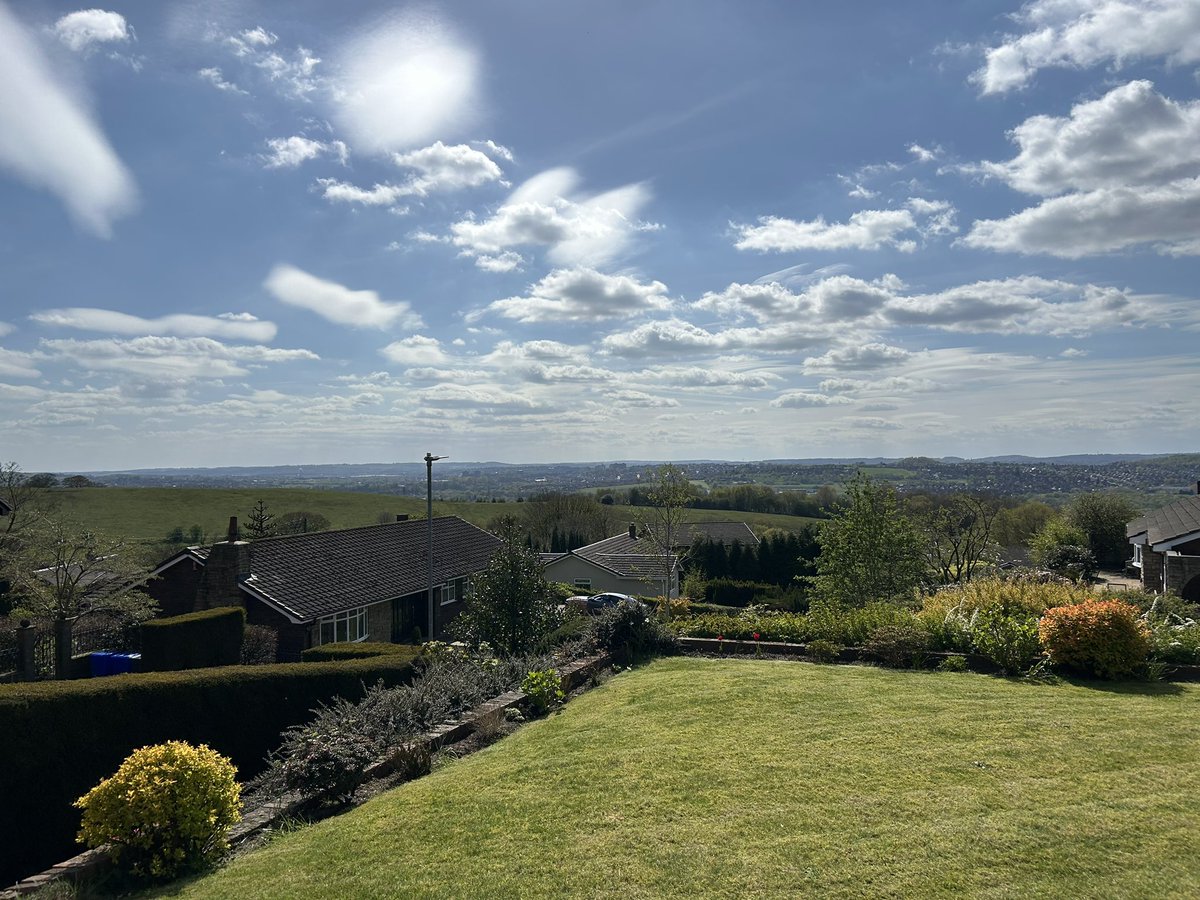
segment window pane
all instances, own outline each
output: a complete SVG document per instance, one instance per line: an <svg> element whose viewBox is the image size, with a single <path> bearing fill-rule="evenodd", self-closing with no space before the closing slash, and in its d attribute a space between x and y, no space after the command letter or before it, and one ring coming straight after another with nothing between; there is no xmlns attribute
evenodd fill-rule
<svg viewBox="0 0 1200 900"><path fill-rule="evenodd" d="M319 643L324 644L333 642L334 636L334 627L332 621L326 621L320 622L320 632Z"/></svg>
<svg viewBox="0 0 1200 900"><path fill-rule="evenodd" d="M342 642L348 640L347 620L343 617L339 617L336 630L337 638L336 636L337 641Z"/></svg>

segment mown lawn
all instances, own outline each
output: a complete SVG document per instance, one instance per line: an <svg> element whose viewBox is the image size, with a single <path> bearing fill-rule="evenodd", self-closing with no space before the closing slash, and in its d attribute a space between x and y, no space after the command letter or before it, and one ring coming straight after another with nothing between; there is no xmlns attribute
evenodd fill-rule
<svg viewBox="0 0 1200 900"><path fill-rule="evenodd" d="M1200 686L1136 685L1040 685L967 674L906 673L861 667L825 667L793 662L680 659L619 675L550 718L339 817L286 834L216 873L168 892L185 897L620 897L1043 897L1200 897Z"/></svg>

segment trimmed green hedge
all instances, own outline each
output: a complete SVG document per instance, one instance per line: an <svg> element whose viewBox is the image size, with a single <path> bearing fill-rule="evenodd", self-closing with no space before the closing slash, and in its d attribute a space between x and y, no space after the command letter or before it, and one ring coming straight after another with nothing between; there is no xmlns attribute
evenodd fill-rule
<svg viewBox="0 0 1200 900"><path fill-rule="evenodd" d="M336 696L358 699L366 686L380 680L392 686L412 679L416 647L406 652L339 662L236 666L173 672L136 674L86 680L0 685L0 885L6 885L80 852L74 841L80 817L72 802L117 768L133 749L170 740L204 743L233 759L242 780L261 772L265 756L278 745L283 729L309 720L311 710Z"/></svg>
<svg viewBox="0 0 1200 900"><path fill-rule="evenodd" d="M327 644L306 649L301 652L301 662L320 662L370 658L400 653L412 656L421 648L410 645L385 642L363 642L343 642Z"/></svg>
<svg viewBox="0 0 1200 900"><path fill-rule="evenodd" d="M141 625L142 671L157 672L235 665L239 663L246 615L245 610L239 607L219 607L173 617L148 621Z"/></svg>
<svg viewBox="0 0 1200 900"><path fill-rule="evenodd" d="M727 579L712 579L705 584L705 603L737 607L744 607L777 596L780 592L777 586L771 584Z"/></svg>

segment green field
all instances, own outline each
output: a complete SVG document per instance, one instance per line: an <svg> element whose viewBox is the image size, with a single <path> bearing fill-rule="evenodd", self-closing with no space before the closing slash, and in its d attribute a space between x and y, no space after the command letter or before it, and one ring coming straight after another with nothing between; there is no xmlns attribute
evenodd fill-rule
<svg viewBox="0 0 1200 900"><path fill-rule="evenodd" d="M653 897L1192 898L1200 891L1200 687L1155 684L1047 685L968 674L919 673L787 662L675 658L617 676L552 717L335 818L285 833L214 874L168 890L166 895L194 898L387 897Z"/></svg>
<svg viewBox="0 0 1200 900"><path fill-rule="evenodd" d="M120 488L110 487L55 491L63 512L97 530L143 542L161 541L176 525L187 531L194 523L201 526L210 540L220 539L226 532L229 516L237 515L243 524L260 497L276 515L292 511L307 511L325 515L336 529L374 524L397 514L424 515L426 507L424 499L370 493L297 489L255 488L233 489L207 488ZM434 515L455 515L483 527L500 515L520 515L524 504L510 503L434 501ZM773 527L795 530L814 520L783 515L716 510L688 510L689 521L745 521L757 530ZM613 507L614 534L622 531L636 508Z"/></svg>

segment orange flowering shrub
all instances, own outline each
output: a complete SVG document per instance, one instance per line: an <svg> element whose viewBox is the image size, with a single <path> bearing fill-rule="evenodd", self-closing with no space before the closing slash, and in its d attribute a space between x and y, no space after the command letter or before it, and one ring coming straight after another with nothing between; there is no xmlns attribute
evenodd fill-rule
<svg viewBox="0 0 1200 900"><path fill-rule="evenodd" d="M1101 677L1113 678L1134 673L1145 661L1150 650L1149 629L1139 618L1140 612L1136 606L1120 601L1088 600L1078 604L1048 609L1039 621L1039 640L1052 663L1092 672Z"/></svg>

